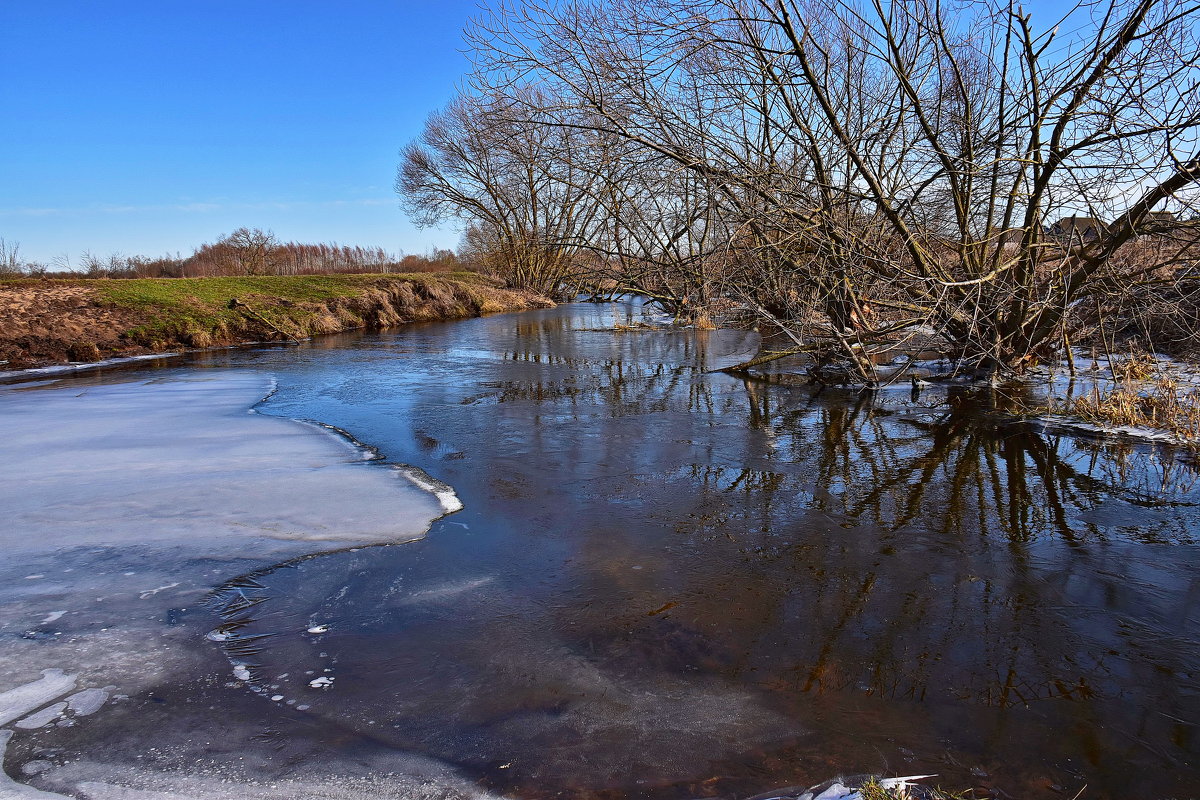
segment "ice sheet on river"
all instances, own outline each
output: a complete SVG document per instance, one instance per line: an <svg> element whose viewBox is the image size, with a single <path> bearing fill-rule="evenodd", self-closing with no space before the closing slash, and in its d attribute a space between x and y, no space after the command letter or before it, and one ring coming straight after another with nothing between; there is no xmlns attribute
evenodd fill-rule
<svg viewBox="0 0 1200 800"><path fill-rule="evenodd" d="M7 390L0 401L0 434L6 457L0 467L0 499L9 519L0 543L8 552L43 552L49 548L124 545L205 551L297 554L344 545L401 541L419 536L442 510L425 492L396 482L394 474L350 464L351 446L314 427L246 411L270 389L269 377L252 373L227 373L217 377L100 385L73 384L27 391Z"/></svg>
<svg viewBox="0 0 1200 800"><path fill-rule="evenodd" d="M271 376L254 372L175 372L153 379L68 381L0 387L0 507L5 511L0 540L0 717L5 724L26 720L11 744L35 753L43 739L93 725L123 734L152 711L166 687L188 681L230 680L228 664L198 635L199 602L210 589L231 577L316 552L418 539L445 510L445 501L416 485L400 470L365 463L358 447L319 427L250 412L273 387ZM42 786L100 797L135 796L115 785L128 768L82 770L78 760L72 773L61 764L37 777ZM0 796L51 796L17 784L0 782ZM227 787L231 795L275 796ZM423 779L416 784L446 787L447 781ZM137 734L151 742L164 731ZM213 781L228 781L228 775L213 771Z"/></svg>

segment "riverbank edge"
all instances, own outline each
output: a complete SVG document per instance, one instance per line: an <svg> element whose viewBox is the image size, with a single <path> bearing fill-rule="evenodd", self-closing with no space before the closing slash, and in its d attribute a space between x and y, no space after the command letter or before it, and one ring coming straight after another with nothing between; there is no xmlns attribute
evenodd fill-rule
<svg viewBox="0 0 1200 800"><path fill-rule="evenodd" d="M507 289L492 279L473 273L438 273L119 279L0 279L0 370L18 370L58 365L88 363L168 352L296 340L359 329L384 330L415 322L440 321L551 307L554 301L534 293Z"/></svg>

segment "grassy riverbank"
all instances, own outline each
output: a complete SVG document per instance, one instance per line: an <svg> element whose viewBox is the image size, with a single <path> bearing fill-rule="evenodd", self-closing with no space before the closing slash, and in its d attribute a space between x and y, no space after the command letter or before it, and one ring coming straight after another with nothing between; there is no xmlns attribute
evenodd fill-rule
<svg viewBox="0 0 1200 800"><path fill-rule="evenodd" d="M361 328L379 330L412 322L445 320L549 306L551 301L537 295L503 289L496 282L473 273L253 276L177 279L17 279L0 281L0 361L8 361L0 369L15 369L184 349L303 338Z"/></svg>

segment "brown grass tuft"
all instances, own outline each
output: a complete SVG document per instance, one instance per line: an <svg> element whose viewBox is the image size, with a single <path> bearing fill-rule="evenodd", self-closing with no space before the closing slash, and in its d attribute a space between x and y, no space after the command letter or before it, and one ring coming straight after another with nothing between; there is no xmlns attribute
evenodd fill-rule
<svg viewBox="0 0 1200 800"><path fill-rule="evenodd" d="M211 347L215 342L213 335L210 332L202 330L192 330L182 335L181 338L189 347L202 348Z"/></svg>
<svg viewBox="0 0 1200 800"><path fill-rule="evenodd" d="M1119 381L1146 381L1153 377L1160 372L1160 365L1158 361L1151 353L1134 353L1128 358L1113 364L1112 369L1113 377Z"/></svg>
<svg viewBox="0 0 1200 800"><path fill-rule="evenodd" d="M90 341L73 341L68 345L67 352L70 361L77 362L95 362L101 360L101 354L96 344Z"/></svg>
<svg viewBox="0 0 1200 800"><path fill-rule="evenodd" d="M1083 419L1100 425L1141 427L1167 432L1180 441L1194 447L1200 447L1200 389L1181 390L1174 379L1164 376L1141 390L1128 385L1103 393L1097 388L1089 395L1078 398L1071 405L1068 411Z"/></svg>
<svg viewBox="0 0 1200 800"><path fill-rule="evenodd" d="M935 800L967 800L963 795L953 794L948 794L940 790L924 786L886 788L873 778L863 784L857 791L859 797L863 800Z"/></svg>

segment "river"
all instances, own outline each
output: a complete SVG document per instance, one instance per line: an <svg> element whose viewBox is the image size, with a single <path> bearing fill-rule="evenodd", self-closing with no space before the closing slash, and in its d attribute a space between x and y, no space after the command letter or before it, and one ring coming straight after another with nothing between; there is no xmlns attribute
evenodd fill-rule
<svg viewBox="0 0 1200 800"><path fill-rule="evenodd" d="M415 774L450 797L729 799L859 772L939 775L933 783L1021 797L1147 798L1200 797L1200 471L1170 450L1050 432L1005 415L1002 396L965 387L911 397L907 389L870 395L742 379L708 370L754 351L750 333L611 329L643 315L637 306L570 304L548 310L321 339L299 347L226 351L59 381L49 388L236 374L270 375L276 386L258 413L331 425L371 448L383 462L412 465L453 489L464 508L439 519L422 539L392 546L321 547L319 556L231 559L223 573L207 561L194 580L211 594L138 630L189 652L171 672L83 723L12 738L9 773L34 760L54 766L21 779L67 791L97 768L114 785L136 770L144 792L156 788L149 772L283 781L321 771L368 782Z"/></svg>

